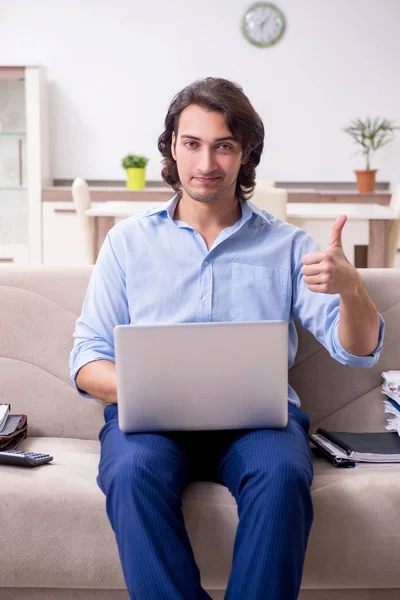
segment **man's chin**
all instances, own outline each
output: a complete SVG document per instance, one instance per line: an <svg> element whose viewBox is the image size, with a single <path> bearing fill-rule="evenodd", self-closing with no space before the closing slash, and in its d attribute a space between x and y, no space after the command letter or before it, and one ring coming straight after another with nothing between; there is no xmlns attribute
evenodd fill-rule
<svg viewBox="0 0 400 600"><path fill-rule="evenodd" d="M220 195L214 194L206 194L198 192L192 192L187 194L194 200L203 203L213 203L217 201L219 196Z"/></svg>
<svg viewBox="0 0 400 600"><path fill-rule="evenodd" d="M192 188L193 187L185 187L184 190L188 196L194 200L203 203L213 203L226 195L226 190L222 189L206 191Z"/></svg>

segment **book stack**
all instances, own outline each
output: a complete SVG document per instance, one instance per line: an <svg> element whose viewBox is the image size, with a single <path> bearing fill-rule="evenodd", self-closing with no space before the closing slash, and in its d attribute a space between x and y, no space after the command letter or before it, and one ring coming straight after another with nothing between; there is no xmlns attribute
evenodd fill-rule
<svg viewBox="0 0 400 600"><path fill-rule="evenodd" d="M383 401L385 413L388 413L386 429L390 431L395 431L400 436L400 371L393 371L382 372L382 376L384 380L382 386L381 391L386 397Z"/></svg>

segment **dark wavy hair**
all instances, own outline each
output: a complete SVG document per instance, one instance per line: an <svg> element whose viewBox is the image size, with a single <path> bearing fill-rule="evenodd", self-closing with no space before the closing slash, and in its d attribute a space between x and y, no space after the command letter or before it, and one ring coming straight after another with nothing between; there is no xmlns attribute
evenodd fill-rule
<svg viewBox="0 0 400 600"><path fill-rule="evenodd" d="M181 184L176 163L171 153L172 137L174 131L177 136L180 114L190 105L197 105L208 110L222 113L226 123L233 136L241 143L243 154L250 154L247 164L241 165L236 184L236 197L240 200L247 200L251 197L255 186L256 168L260 161L264 143L264 127L261 119L244 93L241 86L228 80L221 78L208 77L194 82L183 89L175 96L170 105L165 120L165 129L158 139L158 147L163 159L162 177L165 183L169 185L177 192L181 190Z"/></svg>

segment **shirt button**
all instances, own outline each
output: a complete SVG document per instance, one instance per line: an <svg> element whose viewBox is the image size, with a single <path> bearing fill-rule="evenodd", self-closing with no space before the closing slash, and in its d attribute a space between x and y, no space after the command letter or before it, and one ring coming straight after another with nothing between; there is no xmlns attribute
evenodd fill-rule
<svg viewBox="0 0 400 600"><path fill-rule="evenodd" d="M209 264L209 263L206 259L203 263L204 266L208 266Z"/></svg>
<svg viewBox="0 0 400 600"><path fill-rule="evenodd" d="M202 300L205 301L207 301L208 297L209 296L204 295L203 297L202 295Z"/></svg>

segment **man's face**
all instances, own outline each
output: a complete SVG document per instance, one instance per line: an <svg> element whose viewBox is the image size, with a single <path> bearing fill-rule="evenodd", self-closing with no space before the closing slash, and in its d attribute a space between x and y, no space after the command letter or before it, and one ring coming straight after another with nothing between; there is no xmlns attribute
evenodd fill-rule
<svg viewBox="0 0 400 600"><path fill-rule="evenodd" d="M172 143L172 154L177 164L178 174L184 191L193 199L200 202L213 203L226 196L235 189L237 178L241 165L246 163L248 158L244 157L241 145L232 135L225 122L224 116L220 112L210 111L196 105L190 105L181 113L177 135L173 132Z"/></svg>

